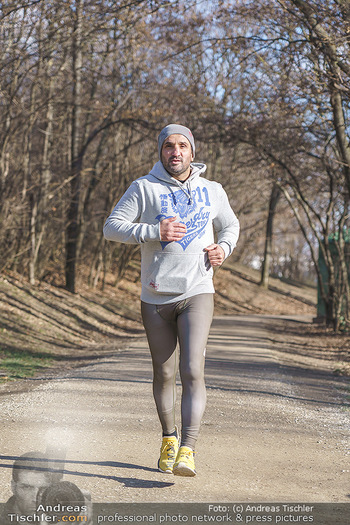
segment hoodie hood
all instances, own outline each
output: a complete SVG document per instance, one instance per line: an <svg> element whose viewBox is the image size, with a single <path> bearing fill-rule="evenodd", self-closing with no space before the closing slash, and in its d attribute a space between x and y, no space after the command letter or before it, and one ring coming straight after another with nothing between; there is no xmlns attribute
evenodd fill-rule
<svg viewBox="0 0 350 525"><path fill-rule="evenodd" d="M161 161L158 161L151 170L149 174L152 175L159 180L182 187L184 184L173 177L167 172L163 165ZM191 166L191 174L185 183L192 180L205 173L207 166L203 163L196 163L192 162L190 166Z"/></svg>
<svg viewBox="0 0 350 525"><path fill-rule="evenodd" d="M170 187L171 192L173 193L171 186L175 186L180 189L185 193L188 198L188 203L191 204L192 202L192 198L191 183L206 171L207 167L204 163L191 163L191 172L190 176L186 180L182 182L171 176L166 170L163 165L161 161L158 161L153 167L149 174L159 180L167 183ZM173 195L174 200L176 203L176 198L174 194Z"/></svg>

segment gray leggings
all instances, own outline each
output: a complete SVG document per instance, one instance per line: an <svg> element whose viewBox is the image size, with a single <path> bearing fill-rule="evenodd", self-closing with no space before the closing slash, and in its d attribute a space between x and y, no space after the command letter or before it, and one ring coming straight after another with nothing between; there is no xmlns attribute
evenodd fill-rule
<svg viewBox="0 0 350 525"><path fill-rule="evenodd" d="M194 449L206 403L206 394L204 378L205 350L213 315L213 294L200 294L185 300L164 305L157 305L141 302L141 311L152 358L153 370L153 393L160 421L162 426L163 434L170 435L175 431L175 412L177 363L176 352L177 341L179 341L180 357L179 367L182 386L181 417L182 421L181 445Z"/></svg>

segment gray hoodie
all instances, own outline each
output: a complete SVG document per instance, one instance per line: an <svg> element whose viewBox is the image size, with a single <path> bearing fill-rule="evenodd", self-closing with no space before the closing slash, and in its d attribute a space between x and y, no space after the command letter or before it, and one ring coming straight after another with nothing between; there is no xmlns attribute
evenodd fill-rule
<svg viewBox="0 0 350 525"><path fill-rule="evenodd" d="M231 254L237 242L239 234L239 222L230 206L226 193L220 184L199 176L206 171L206 164L191 163L192 172L189 178L183 183L172 177L158 160L149 174L134 181L117 204L104 224L104 236L108 240L132 244L141 244L141 281L142 285L141 300L153 304L164 304L182 300L200 293L214 293L213 280L213 270L209 263L207 253L203 250L214 242L214 230L217 234L217 243L224 249L226 258ZM180 241L164 242L160 240L160 221L170 217L177 217L178 222L183 222L186 226L186 234Z"/></svg>

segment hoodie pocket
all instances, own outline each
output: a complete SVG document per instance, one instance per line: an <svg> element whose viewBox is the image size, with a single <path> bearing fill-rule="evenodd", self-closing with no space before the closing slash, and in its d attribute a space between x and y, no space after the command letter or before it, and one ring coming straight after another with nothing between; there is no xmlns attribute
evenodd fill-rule
<svg viewBox="0 0 350 525"><path fill-rule="evenodd" d="M153 263L143 283L147 288L161 294L180 295L191 289L207 277L211 278L213 272L209 265L205 264L207 256L205 252L194 254L177 254L165 252L155 254Z"/></svg>

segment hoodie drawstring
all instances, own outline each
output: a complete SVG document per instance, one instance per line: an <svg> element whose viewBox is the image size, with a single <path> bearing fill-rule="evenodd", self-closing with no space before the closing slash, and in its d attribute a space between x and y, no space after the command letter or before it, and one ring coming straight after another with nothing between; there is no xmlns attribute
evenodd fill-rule
<svg viewBox="0 0 350 525"><path fill-rule="evenodd" d="M181 183L177 181L176 182L177 186L178 185L188 198L188 205L191 205L192 203L192 192L191 188L190 181L187 182L187 188ZM171 195L174 205L178 204L177 203L176 195L175 194L172 188L170 186Z"/></svg>

